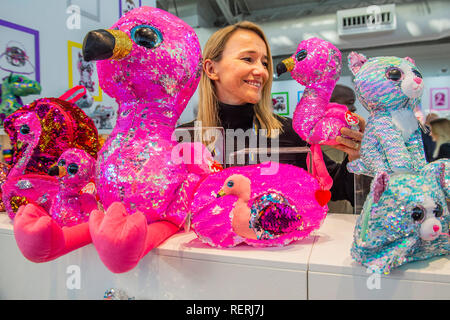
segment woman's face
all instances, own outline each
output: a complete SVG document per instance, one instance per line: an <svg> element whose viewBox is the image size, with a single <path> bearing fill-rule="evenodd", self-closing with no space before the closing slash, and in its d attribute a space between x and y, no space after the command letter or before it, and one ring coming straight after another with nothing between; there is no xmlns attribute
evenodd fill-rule
<svg viewBox="0 0 450 320"><path fill-rule="evenodd" d="M210 79L214 81L216 91L219 101L229 104L238 105L248 103L256 103L260 101L262 96L262 91L269 77L268 66L267 48L263 40L253 31L239 29L231 35L226 44L220 62L211 61L205 62L205 71Z"/></svg>

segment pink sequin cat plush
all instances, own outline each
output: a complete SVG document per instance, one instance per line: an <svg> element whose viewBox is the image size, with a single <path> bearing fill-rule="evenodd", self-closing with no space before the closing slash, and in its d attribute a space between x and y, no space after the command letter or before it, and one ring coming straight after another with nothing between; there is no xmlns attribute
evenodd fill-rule
<svg viewBox="0 0 450 320"><path fill-rule="evenodd" d="M97 210L92 212L89 223L93 242L102 261L109 270L116 273L125 272L135 267L148 252L179 230L188 215L192 196L201 177L181 161L184 157L173 151L178 142L171 138L177 121L197 87L201 72L201 48L194 30L180 19L162 10L145 6L134 9L123 16L109 30L95 30L86 35L83 47L83 55L86 61L96 60L100 86L109 95L115 98L119 105L117 122L112 132L99 153L97 164L96 183L100 200L107 213Z"/></svg>

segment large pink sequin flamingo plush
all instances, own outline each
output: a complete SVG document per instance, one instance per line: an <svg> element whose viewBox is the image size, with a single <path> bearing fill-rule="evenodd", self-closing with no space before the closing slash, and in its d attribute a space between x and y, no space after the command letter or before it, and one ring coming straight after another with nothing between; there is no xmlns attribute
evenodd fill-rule
<svg viewBox="0 0 450 320"><path fill-rule="evenodd" d="M293 115L293 127L300 137L310 144L313 155L316 159L313 171L317 170L320 177L321 184L326 190L332 186L332 179L328 176L323 161L319 144L334 145L338 144L335 139L340 135L341 128L358 124L358 119L352 116L345 105L329 102L333 90L340 76L342 65L340 51L330 42L317 38L312 38L300 42L296 51L290 58L284 60L277 65L277 71L279 75L290 70L293 79L306 87Z"/></svg>
<svg viewBox="0 0 450 320"><path fill-rule="evenodd" d="M201 48L194 30L180 19L164 11L149 7L139 7L122 16L109 30L92 31L86 35L83 46L83 56L88 61L97 60L97 67L100 85L107 94L115 98L119 105L117 124L99 153L96 178L99 198L106 212L97 210L92 213L89 221L92 238L101 260L110 271L117 273L125 272L135 267L143 256L179 230L189 213L191 198L200 179L200 175L192 173L184 163L180 163L172 153L176 143L172 136L177 120L197 87L201 72Z"/></svg>
<svg viewBox="0 0 450 320"><path fill-rule="evenodd" d="M321 190L318 181L303 169L290 165L267 162L257 165L229 168L210 175L198 186L192 205L192 226L201 241L215 247L231 247L244 243L257 247L282 246L306 237L314 230L319 228L325 218L328 209L325 203L319 204L316 192ZM264 170L268 173L275 164L278 168L270 174L263 174Z"/></svg>
<svg viewBox="0 0 450 320"><path fill-rule="evenodd" d="M59 185L59 189L49 211L33 203L21 206L15 218L14 229L16 242L23 255L32 262L47 262L85 245L91 243L88 225L89 214L98 207L94 195L80 192L93 178L95 171L95 159L83 150L72 148L65 151L58 160L58 164L50 168L49 174L57 178Z"/></svg>

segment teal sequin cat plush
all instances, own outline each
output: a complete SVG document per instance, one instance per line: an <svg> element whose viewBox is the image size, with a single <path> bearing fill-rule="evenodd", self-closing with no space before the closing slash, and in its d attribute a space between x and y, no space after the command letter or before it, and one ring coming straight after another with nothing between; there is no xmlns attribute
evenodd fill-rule
<svg viewBox="0 0 450 320"><path fill-rule="evenodd" d="M351 251L352 257L361 264L370 268L374 272L388 274L391 269L412 261L423 260L436 256L450 254L449 232L450 216L447 201L450 197L450 160L444 159L428 164L417 174L412 173L388 174L384 172L378 173L372 183L370 192L364 204L363 210L357 221L354 233L354 240Z"/></svg>

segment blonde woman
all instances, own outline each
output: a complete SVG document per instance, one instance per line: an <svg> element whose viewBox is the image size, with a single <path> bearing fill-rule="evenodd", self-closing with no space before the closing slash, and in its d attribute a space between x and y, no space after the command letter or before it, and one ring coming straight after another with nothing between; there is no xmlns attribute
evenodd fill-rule
<svg viewBox="0 0 450 320"><path fill-rule="evenodd" d="M430 121L431 131L431 136L433 140L436 144L433 155L433 160L445 158L450 158L450 120L443 118L439 118Z"/></svg>
<svg viewBox="0 0 450 320"><path fill-rule="evenodd" d="M261 28L257 25L247 21L243 21L234 25L228 26L219 30L212 35L205 45L203 53L203 72L199 86L199 102L198 113L196 121L200 121L202 127L222 127L226 130L230 129L234 131L233 139L245 141L244 146L249 147L250 141L256 141L256 145L250 145L250 147L269 147L276 142L281 147L300 147L308 145L296 133L292 127L292 119L278 116L273 113L272 108L271 90L273 75L273 67L272 58L268 42ZM332 190L333 200L346 199L353 203L353 175L346 170L347 157L341 164L337 164L325 157L328 170L334 181ZM350 130L345 130L341 133L349 138L339 137L341 145L336 147L347 153L351 161L359 157L359 148L362 137L362 132ZM306 168L306 154L296 154L294 155L280 155L279 162L292 164ZM181 127L194 127L194 121L181 125ZM239 146L239 142L231 144L235 148ZM227 154L238 149L233 150L225 150ZM364 128L364 121L361 117L362 124Z"/></svg>

